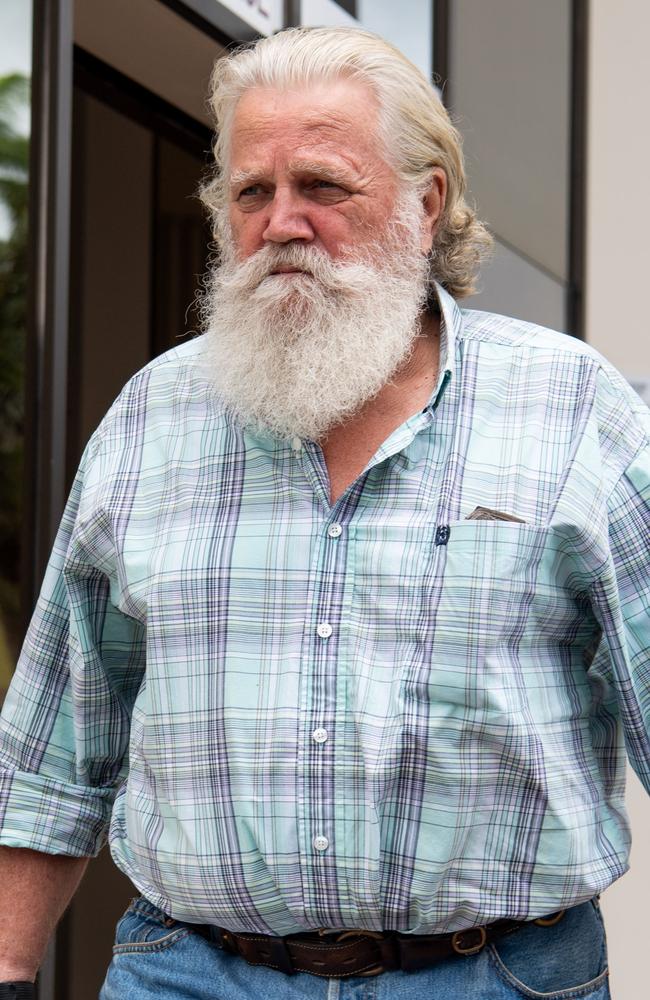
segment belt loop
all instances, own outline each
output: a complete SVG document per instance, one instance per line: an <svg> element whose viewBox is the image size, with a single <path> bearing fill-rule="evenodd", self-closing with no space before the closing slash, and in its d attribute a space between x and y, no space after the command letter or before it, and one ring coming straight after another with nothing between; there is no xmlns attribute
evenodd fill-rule
<svg viewBox="0 0 650 1000"><path fill-rule="evenodd" d="M292 975L296 973L285 940L281 937L276 937L270 936L264 939L263 949L259 949L258 954L262 957L266 958L265 952L268 946L268 957L274 966L279 970L288 975Z"/></svg>
<svg viewBox="0 0 650 1000"><path fill-rule="evenodd" d="M534 924L543 927L549 927L553 926L561 921L566 913L566 909L563 909L547 916L538 918L533 921Z"/></svg>
<svg viewBox="0 0 650 1000"><path fill-rule="evenodd" d="M207 936L208 940L222 950L228 951L232 950L234 954L234 948L232 948L232 943L229 947L226 937L227 932L222 931L220 927L213 925L206 925L207 931L208 931Z"/></svg>

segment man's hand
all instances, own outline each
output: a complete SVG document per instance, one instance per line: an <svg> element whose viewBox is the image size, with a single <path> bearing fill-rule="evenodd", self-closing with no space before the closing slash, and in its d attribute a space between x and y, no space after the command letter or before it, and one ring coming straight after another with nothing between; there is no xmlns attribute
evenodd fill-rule
<svg viewBox="0 0 650 1000"><path fill-rule="evenodd" d="M34 981L46 950L51 934L77 888L89 859L50 855L27 849L0 847L0 982L28 980Z"/></svg>

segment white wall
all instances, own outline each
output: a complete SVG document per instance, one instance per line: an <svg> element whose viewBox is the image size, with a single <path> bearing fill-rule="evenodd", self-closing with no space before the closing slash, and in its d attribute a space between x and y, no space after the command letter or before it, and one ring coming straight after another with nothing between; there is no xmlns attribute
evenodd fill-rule
<svg viewBox="0 0 650 1000"><path fill-rule="evenodd" d="M650 322L642 305L650 275L650 202L648 191L650 152L650 83L648 45L650 34L650 5L647 0L592 0L590 15L590 46L588 143L586 330L588 340L629 377L650 377ZM615 1000L640 1000L649 995L647 959L648 892L650 888L650 853L647 848L650 825L650 800L633 774L628 785L628 808L632 825L633 843L630 873L611 888L602 899L609 940L612 996Z"/></svg>
<svg viewBox="0 0 650 1000"><path fill-rule="evenodd" d="M588 197L587 201L588 231L586 326L588 340L628 376L650 376L650 320L642 305L650 274L650 199L648 191L650 172L650 61L648 45L650 34L650 3L646 0L592 0L590 36Z"/></svg>

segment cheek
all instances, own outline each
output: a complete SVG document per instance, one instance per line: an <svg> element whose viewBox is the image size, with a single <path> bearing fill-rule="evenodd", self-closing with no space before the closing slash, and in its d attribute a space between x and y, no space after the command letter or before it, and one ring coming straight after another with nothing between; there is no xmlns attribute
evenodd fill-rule
<svg viewBox="0 0 650 1000"><path fill-rule="evenodd" d="M372 203L351 204L345 218L345 224L347 231L354 239L365 241L374 239L383 234L390 217L390 212L386 210L386 206L378 200L373 200Z"/></svg>
<svg viewBox="0 0 650 1000"><path fill-rule="evenodd" d="M326 210L313 219L313 226L314 230L329 253L335 255L339 249L342 249L354 244L367 235L370 230L371 221L366 219L365 214L353 206L348 206L334 211L332 209Z"/></svg>
<svg viewBox="0 0 650 1000"><path fill-rule="evenodd" d="M236 248L246 256L250 252L257 249L262 245L263 241L261 237L262 227L261 222L255 214L247 215L231 210L229 214L232 237Z"/></svg>

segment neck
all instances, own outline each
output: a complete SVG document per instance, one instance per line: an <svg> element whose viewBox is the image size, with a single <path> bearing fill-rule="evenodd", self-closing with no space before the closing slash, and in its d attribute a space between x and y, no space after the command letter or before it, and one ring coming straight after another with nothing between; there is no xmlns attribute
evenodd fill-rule
<svg viewBox="0 0 650 1000"><path fill-rule="evenodd" d="M337 426L320 442L328 469L330 480L330 501L334 502L363 469L376 451L394 430L426 405L436 384L439 366L439 316L427 314L422 321L422 331L407 362L370 402L349 420Z"/></svg>
<svg viewBox="0 0 650 1000"><path fill-rule="evenodd" d="M405 419L427 403L437 381L440 361L440 318L438 314L426 313L421 318L421 332L415 342L412 353L404 364L374 398L366 404L354 419L363 421L371 415L384 415L388 417L392 412L398 416L409 410Z"/></svg>
<svg viewBox="0 0 650 1000"><path fill-rule="evenodd" d="M436 378L439 365L439 342L440 318L438 314L427 313L423 314L420 320L420 333L415 342L412 354L391 380L391 384L398 386L405 382L409 384L422 378Z"/></svg>

